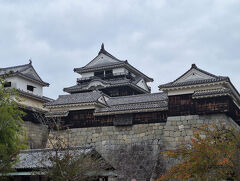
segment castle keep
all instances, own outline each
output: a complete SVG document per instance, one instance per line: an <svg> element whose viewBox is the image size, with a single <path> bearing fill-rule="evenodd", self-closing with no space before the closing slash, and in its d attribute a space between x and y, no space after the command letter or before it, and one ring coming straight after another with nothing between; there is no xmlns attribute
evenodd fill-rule
<svg viewBox="0 0 240 181"><path fill-rule="evenodd" d="M65 129L61 129L61 136L69 140L72 146L92 146L114 167L117 178L107 178L110 180L120 180L124 181L133 179L142 180L155 180L166 168L170 163L162 158L160 154L163 150L176 148L183 141L190 140L194 129L206 123L218 123L230 125L237 127L240 122L240 95L228 77L220 76L215 75L201 69L194 64L185 73L175 80L167 84L159 85L159 93L151 93L151 88L147 85L154 80L138 70L127 61L120 60L105 50L104 45L102 45L98 55L84 67L74 69L75 72L81 75L77 80L75 85L63 89L68 95L61 95L54 101L47 100L44 104L45 116L60 119ZM55 135L54 130L48 134Z"/></svg>
<svg viewBox="0 0 240 181"><path fill-rule="evenodd" d="M173 149L181 142L190 139L193 133L193 129L204 123L223 123L238 126L240 115L239 104L240 99L239 94L228 77L218 76L205 71L192 64L191 68L181 76L172 82L159 86L160 93L151 93L151 88L146 84L154 80L135 68L126 61L121 61L106 51L103 44L98 55L84 67L74 69L75 72L80 74L82 77L77 79L77 83L71 87L65 88L63 90L71 94L59 96L57 100L44 104L49 111L47 116L54 117L60 117L64 125L69 128L68 132L63 130L62 136L70 139L70 143L75 146L84 145L93 145L116 170L118 176L118 180L128 180L135 178L138 180L144 180L155 179L165 168L168 164L158 155L162 150L169 149Z"/></svg>

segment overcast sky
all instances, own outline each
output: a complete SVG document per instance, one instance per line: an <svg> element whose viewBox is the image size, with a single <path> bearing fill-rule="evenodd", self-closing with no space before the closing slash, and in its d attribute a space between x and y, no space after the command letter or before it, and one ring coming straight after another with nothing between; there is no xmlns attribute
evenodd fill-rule
<svg viewBox="0 0 240 181"><path fill-rule="evenodd" d="M153 92L158 92L157 85L172 81L189 69L192 63L196 63L198 67L214 74L228 76L239 91L240 87L240 0L155 0L151 1L137 0L87 0L83 1L77 0L43 0L39 1L25 0L0 0L0 68L28 63L29 58L33 60L33 65L43 80L50 83L50 87L44 88L44 95L53 98L57 98L59 94L64 94L62 89L75 84L76 78L80 76L73 72L73 68L84 66L97 55L103 41L106 50L121 60L127 60L131 64L150 77L154 78L154 82L150 84Z"/></svg>

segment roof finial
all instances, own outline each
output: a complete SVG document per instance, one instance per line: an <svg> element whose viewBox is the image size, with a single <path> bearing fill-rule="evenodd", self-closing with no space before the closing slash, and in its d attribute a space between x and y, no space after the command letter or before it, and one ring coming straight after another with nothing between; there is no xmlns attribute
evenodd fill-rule
<svg viewBox="0 0 240 181"><path fill-rule="evenodd" d="M104 43L102 43L101 48L101 50L104 50Z"/></svg>
<svg viewBox="0 0 240 181"><path fill-rule="evenodd" d="M197 68L196 64L192 64L191 68L192 67L193 68Z"/></svg>
<svg viewBox="0 0 240 181"><path fill-rule="evenodd" d="M101 48L98 54L105 52L104 45L104 43L102 43L101 46Z"/></svg>
<svg viewBox="0 0 240 181"><path fill-rule="evenodd" d="M31 57L29 60L29 63L31 66L32 62Z"/></svg>

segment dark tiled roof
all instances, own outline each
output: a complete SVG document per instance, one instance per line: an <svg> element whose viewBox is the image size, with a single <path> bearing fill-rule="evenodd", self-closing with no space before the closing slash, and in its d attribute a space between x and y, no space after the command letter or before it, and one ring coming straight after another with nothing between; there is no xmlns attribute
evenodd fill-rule
<svg viewBox="0 0 240 181"><path fill-rule="evenodd" d="M125 111L130 111L137 110L135 111L141 110L165 108L167 108L168 103L167 102L167 94L163 93L154 93L152 94L143 94L131 96L127 96L110 98L107 102L107 103L109 107L103 108L96 110L96 113L112 112Z"/></svg>
<svg viewBox="0 0 240 181"><path fill-rule="evenodd" d="M194 85L201 84L212 83L224 81L229 81L229 78L228 77L224 77L218 76L220 77L210 79L194 80L182 82L177 83L173 82L172 82L165 84L159 86L160 89L165 88L177 87L182 86Z"/></svg>
<svg viewBox="0 0 240 181"><path fill-rule="evenodd" d="M50 167L52 166L50 160L49 162L49 157L52 156L54 156L56 153L57 152L53 149L48 149L44 148L46 149L34 149L22 151L18 156L19 156L19 160L14 166L15 169L34 169L41 168ZM88 154L92 152L96 152L97 153L92 147L73 147L69 149L74 155L78 156L82 154ZM66 152L64 149L63 151L59 151L59 155L63 154L62 155Z"/></svg>
<svg viewBox="0 0 240 181"><path fill-rule="evenodd" d="M191 68L186 72L178 78L172 82L165 84L160 85L159 88L159 89L166 88L170 88L174 87L185 86L201 84L211 83L225 81L229 81L229 78L227 77L221 76L217 76L201 69L199 68L194 64L192 64ZM211 77L212 78L205 79L201 79L189 80L181 82L178 82L178 80L179 80L192 70L194 69L202 73Z"/></svg>
<svg viewBox="0 0 240 181"><path fill-rule="evenodd" d="M124 61L120 61L122 62L111 62L103 63L99 65L86 66L79 68L75 68L74 71L77 72L82 73L91 71L102 70L108 68L116 68L124 66L125 62L124 64Z"/></svg>
<svg viewBox="0 0 240 181"><path fill-rule="evenodd" d="M79 93L67 95L60 95L57 100L50 102L45 104L45 106L55 106L60 105L73 104L90 103L98 102L98 100L103 94L102 92L98 91L95 91L91 92Z"/></svg>
<svg viewBox="0 0 240 181"><path fill-rule="evenodd" d="M125 61L120 60L105 50L104 45L102 42L101 48L97 56L86 65L83 67L81 68L90 67L90 65L101 53L117 61L116 63L120 63ZM75 69L74 70L75 72Z"/></svg>
<svg viewBox="0 0 240 181"><path fill-rule="evenodd" d="M163 101L167 100L167 94L165 93L151 93L147 94L144 94L134 95L118 97L113 97L108 100L107 103L110 106L126 104L142 103L151 102Z"/></svg>
<svg viewBox="0 0 240 181"><path fill-rule="evenodd" d="M139 111L152 109L151 110L157 109L155 110L163 109L167 109L168 103L167 105L167 101L161 101L163 102L147 103L134 104L118 105L105 108L102 108L98 110L96 110L96 113L100 113L113 112L118 112L125 111L123 112L129 111L133 111L137 112Z"/></svg>
<svg viewBox="0 0 240 181"><path fill-rule="evenodd" d="M153 79L149 77L131 65L129 64L127 60L123 61L118 59L112 55L104 49L104 45L102 45L100 50L97 56L85 66L80 68L74 68L74 72L81 73L93 71L100 70L108 69L113 68L124 67L142 76L145 80L150 81L151 81L152 83ZM115 60L116 60L116 62L100 64L100 65L89 66L89 64L95 60L101 53L102 53L107 56Z"/></svg>
<svg viewBox="0 0 240 181"><path fill-rule="evenodd" d="M110 69L114 68L125 67L126 69L130 69L133 72L137 73L137 74L142 76L145 80L152 82L153 80L153 79L144 74L138 70L130 64L129 65L128 61L121 61L123 62L109 63L108 63L100 65L93 66L89 67L75 68L74 71L80 73L89 72L99 70Z"/></svg>
<svg viewBox="0 0 240 181"><path fill-rule="evenodd" d="M30 68L30 64L25 64L23 65L15 66L4 68L0 68L0 75L8 74L12 72L12 73L25 71L26 70L29 68Z"/></svg>
<svg viewBox="0 0 240 181"><path fill-rule="evenodd" d="M39 76L33 67L31 62L31 60L29 64L19 65L20 66L15 66L4 68L0 68L0 76L12 76L17 75L27 79L41 84L45 86L49 86L49 83L44 82ZM24 72L28 70L29 69L33 69L34 72Z"/></svg>
<svg viewBox="0 0 240 181"><path fill-rule="evenodd" d="M174 82L177 81L187 74L187 73L193 69L195 69L205 74L215 78L216 78L220 77L213 74L201 69L196 66L196 64L192 64L191 68L186 72L174 81Z"/></svg>
<svg viewBox="0 0 240 181"><path fill-rule="evenodd" d="M112 87L127 86L131 86L139 90L144 93L145 93L149 92L144 89L135 84L139 83L135 81L131 81L130 79L121 79L103 80L99 78L100 79L94 79L89 82L88 82L84 84L79 84L69 87L63 89L65 92L72 93L80 91L89 90L93 90L89 88L87 88L90 83L96 81L98 81L104 84L106 86L103 88ZM94 87L93 89L95 89Z"/></svg>
<svg viewBox="0 0 240 181"><path fill-rule="evenodd" d="M197 91L191 96L194 98L198 98L212 96L228 95L229 95L233 92L229 89L227 88L221 88L219 89L206 90L202 91Z"/></svg>

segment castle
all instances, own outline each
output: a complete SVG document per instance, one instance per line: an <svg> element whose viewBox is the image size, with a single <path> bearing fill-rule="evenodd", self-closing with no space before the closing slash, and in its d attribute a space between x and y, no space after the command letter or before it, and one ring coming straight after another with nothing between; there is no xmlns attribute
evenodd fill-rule
<svg viewBox="0 0 240 181"><path fill-rule="evenodd" d="M62 123L67 130L61 130L61 136L69 139L72 146L78 146L85 145L92 146L114 167L117 178L109 178L109 180L130 180L134 178L138 180L153 180L157 178L170 163L166 162L159 154L163 150L176 148L177 145L183 141L190 139L193 134L193 129L198 127L205 123L222 123L232 125L238 127L240 119L240 97L239 93L228 77L214 75L199 68L194 64L182 75L174 81L159 86L160 93L151 93L151 89L147 83L154 80L138 70L127 61L122 61L115 57L105 50L104 45L102 45L98 55L84 67L74 69L75 72L81 75L77 80L76 84L63 90L70 94L64 95L60 95L56 100L52 100L42 97L45 101L43 107L46 117L60 118ZM40 140L48 146L47 140L43 135L38 137L37 142L33 134L32 141L36 148ZM34 123L36 129L43 130L40 124ZM32 125L34 119L29 121ZM55 134L53 131L48 134Z"/></svg>

